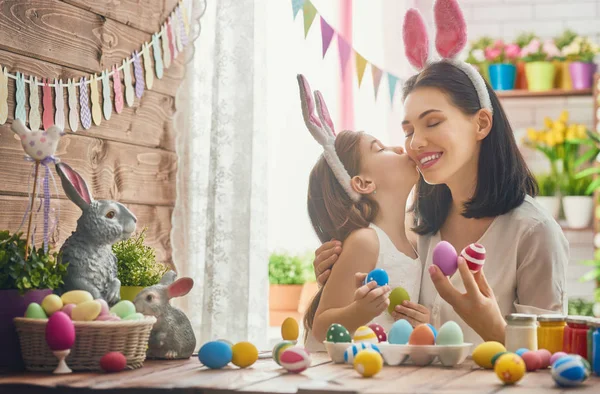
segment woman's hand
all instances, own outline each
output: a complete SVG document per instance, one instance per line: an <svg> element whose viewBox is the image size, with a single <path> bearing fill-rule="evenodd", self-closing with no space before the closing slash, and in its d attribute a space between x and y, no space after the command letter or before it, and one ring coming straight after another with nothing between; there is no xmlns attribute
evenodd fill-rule
<svg viewBox="0 0 600 394"><path fill-rule="evenodd" d="M334 264L341 253L342 249L342 245L340 241L332 240L321 245L315 252L315 258L313 265L318 285L322 286L325 284L331 273L331 269Z"/></svg>
<svg viewBox="0 0 600 394"><path fill-rule="evenodd" d="M433 283L441 297L452 306L457 314L485 341L496 341L504 343L506 323L497 302L492 290L487 281L482 270L474 274L470 272L463 257L458 257L458 269L466 290L464 294L455 289L449 280L436 265L430 265L429 272Z"/></svg>
<svg viewBox="0 0 600 394"><path fill-rule="evenodd" d="M358 316L364 316L371 320L385 311L389 305L389 294L391 290L388 285L378 287L377 281L372 281L364 285L359 287L355 292L353 305L355 312Z"/></svg>
<svg viewBox="0 0 600 394"><path fill-rule="evenodd" d="M429 309L424 306L414 302L410 301L404 301L401 305L397 305L392 313L392 316L395 321L402 319L406 320L414 327L420 324L425 324L430 323L430 313Z"/></svg>

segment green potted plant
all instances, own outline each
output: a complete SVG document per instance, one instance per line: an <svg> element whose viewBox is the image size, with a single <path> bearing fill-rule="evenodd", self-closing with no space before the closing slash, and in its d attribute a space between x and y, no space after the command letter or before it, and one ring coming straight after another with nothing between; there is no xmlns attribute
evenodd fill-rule
<svg viewBox="0 0 600 394"><path fill-rule="evenodd" d="M144 244L147 228L144 228L140 233L127 239L114 244L112 248L117 258L118 278L121 283L120 295L122 300L128 300L133 301L136 295L144 288L157 284L168 269L167 265L157 262L154 249Z"/></svg>
<svg viewBox="0 0 600 394"><path fill-rule="evenodd" d="M535 177L538 184L539 191L535 199L548 213L550 213L555 220L559 219L561 200L558 194L559 190L558 185L558 181L555 175L549 173L547 174L537 174Z"/></svg>
<svg viewBox="0 0 600 394"><path fill-rule="evenodd" d="M562 50L562 54L569 62L570 60L569 68L573 89L588 89L591 87L593 80L593 76L596 70L596 64L594 63L594 59L600 48L587 37L576 36L569 45L565 46Z"/></svg>
<svg viewBox="0 0 600 394"><path fill-rule="evenodd" d="M11 233L7 231L0 231L0 350L0 368L15 368L20 369L24 367L21 357L18 337L13 324L13 318L24 316L28 305L33 302L40 304L44 298L62 285L67 268L67 263L62 263L59 253L51 250L47 252L32 245L27 261L24 257L26 242L21 233Z"/></svg>
<svg viewBox="0 0 600 394"><path fill-rule="evenodd" d="M521 50L521 57L525 63L525 69L527 80L528 90L533 91L542 91L551 90L554 85L555 66L552 62L555 58L561 55L553 40L547 40L542 43L539 39L535 38Z"/></svg>
<svg viewBox="0 0 600 394"><path fill-rule="evenodd" d="M593 197L588 195L587 191L592 181L589 177L578 178L573 176L566 176L561 187L563 196L562 200L565 218L569 227L577 229L588 227L592 218L593 208Z"/></svg>
<svg viewBox="0 0 600 394"><path fill-rule="evenodd" d="M570 61L567 60L563 53L564 48L571 44L577 36L577 33L567 28L563 33L555 38L555 43L557 48L562 54L554 60L555 70L555 87L566 90L571 90L572 88L571 78L569 68Z"/></svg>

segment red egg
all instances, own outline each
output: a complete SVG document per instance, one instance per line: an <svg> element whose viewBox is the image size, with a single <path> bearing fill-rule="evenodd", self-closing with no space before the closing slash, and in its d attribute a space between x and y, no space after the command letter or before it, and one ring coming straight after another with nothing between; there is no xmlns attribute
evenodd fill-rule
<svg viewBox="0 0 600 394"><path fill-rule="evenodd" d="M470 271L474 273L481 269L485 262L486 251L484 246L478 243L474 243L469 245L462 251L460 255L464 258Z"/></svg>
<svg viewBox="0 0 600 394"><path fill-rule="evenodd" d="M118 352L109 352L103 356L100 360L100 367L106 372L119 372L125 369L127 362L126 357L122 353Z"/></svg>
<svg viewBox="0 0 600 394"><path fill-rule="evenodd" d="M50 316L47 323L45 333L46 341L50 349L54 351L66 350L71 348L75 341L75 327L68 315L60 311L58 311Z"/></svg>
<svg viewBox="0 0 600 394"><path fill-rule="evenodd" d="M527 371L532 372L530 371L535 371L541 368L542 364L542 361L539 354L535 351L529 351L525 353L521 356L521 357L525 363Z"/></svg>
<svg viewBox="0 0 600 394"><path fill-rule="evenodd" d="M387 335L384 328L380 325L376 323L372 323L367 327L371 328L376 335L378 339L379 342L383 342L387 341Z"/></svg>
<svg viewBox="0 0 600 394"><path fill-rule="evenodd" d="M541 369L545 369L549 367L551 365L550 360L552 356L552 354L546 349L541 349L536 351L541 360Z"/></svg>

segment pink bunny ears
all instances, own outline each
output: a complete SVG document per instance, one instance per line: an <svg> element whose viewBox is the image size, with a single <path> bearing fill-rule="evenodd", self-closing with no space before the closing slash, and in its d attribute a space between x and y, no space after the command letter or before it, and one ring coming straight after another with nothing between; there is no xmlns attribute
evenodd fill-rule
<svg viewBox="0 0 600 394"><path fill-rule="evenodd" d="M467 42L467 29L464 17L457 0L436 0L434 4L434 20L436 28L436 35L435 44L438 54L446 61L461 69L471 80L477 92L481 107L493 111L490 98L485 82L480 74L470 65L458 59L457 55L463 50ZM405 53L410 64L420 72L432 61L429 49L429 43L426 25L419 11L413 8L406 12L403 27L403 39L405 47Z"/></svg>
<svg viewBox="0 0 600 394"><path fill-rule="evenodd" d="M310 86L306 78L302 75L298 73L297 78L299 86L302 111L304 120L307 127L314 138L324 149L323 155L339 183L353 201L359 201L362 196L352 188L350 176L339 158L335 149L335 135L334 126L322 95L319 91L314 91L314 102L311 92ZM315 101L318 117L314 115Z"/></svg>

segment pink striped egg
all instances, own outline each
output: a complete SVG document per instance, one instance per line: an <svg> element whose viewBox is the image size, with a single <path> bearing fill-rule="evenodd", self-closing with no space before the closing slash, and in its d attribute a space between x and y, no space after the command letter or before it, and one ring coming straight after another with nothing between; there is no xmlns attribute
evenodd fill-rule
<svg viewBox="0 0 600 394"><path fill-rule="evenodd" d="M307 351L303 348L299 347L293 347L288 349L287 349L281 354L280 359L280 365L284 368L289 372L300 373L307 369L311 364L311 360L310 356Z"/></svg>
<svg viewBox="0 0 600 394"><path fill-rule="evenodd" d="M460 255L464 258L470 271L474 273L479 271L485 263L485 259L486 251L484 246L478 243L474 243L469 245L462 250Z"/></svg>

